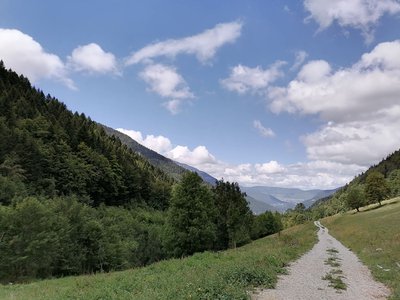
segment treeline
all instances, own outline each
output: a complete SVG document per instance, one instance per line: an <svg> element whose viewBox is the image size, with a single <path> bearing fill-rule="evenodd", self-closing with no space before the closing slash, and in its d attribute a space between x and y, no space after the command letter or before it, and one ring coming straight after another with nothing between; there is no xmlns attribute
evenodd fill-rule
<svg viewBox="0 0 400 300"><path fill-rule="evenodd" d="M145 265L163 259L186 256L197 252L222 250L244 244L250 241L283 230L279 214L269 212L256 216L251 213L247 203L237 184L221 181L212 189L204 183L196 173L188 173L183 176L182 181L174 186L170 206L166 211L140 208L129 208L101 205L97 207L90 206L75 196L49 198L33 196L13 199L10 205L0 205L0 282L26 281L36 278L54 277L120 270Z"/></svg>
<svg viewBox="0 0 400 300"><path fill-rule="evenodd" d="M188 172L177 182L126 146L117 137L109 137L101 126L84 115L70 112L63 103L31 86L26 78L6 69L0 61L0 282L26 281L36 278L45 278L124 269L148 264L163 259L184 256L207 250L221 250L241 245L257 238L280 231L282 226L279 214L266 213L256 217L252 214L244 197L236 183L218 181L213 188L205 184L197 174Z"/></svg>
<svg viewBox="0 0 400 300"><path fill-rule="evenodd" d="M27 197L7 206L0 205L0 282L20 281L57 276L63 276L114 270L120 270L136 266L140 266L165 258L165 252L162 245L161 234L165 218L162 212L139 209L134 210L117 207L109 207L102 205L96 208L91 207L78 201L76 197L67 197L46 199L35 197Z"/></svg>

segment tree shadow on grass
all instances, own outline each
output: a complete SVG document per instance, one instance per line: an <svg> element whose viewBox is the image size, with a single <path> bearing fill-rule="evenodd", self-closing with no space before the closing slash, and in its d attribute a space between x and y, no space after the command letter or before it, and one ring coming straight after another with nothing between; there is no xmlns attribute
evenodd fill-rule
<svg viewBox="0 0 400 300"><path fill-rule="evenodd" d="M371 206L367 208L360 211L361 212L359 213L366 212L374 210L385 207L391 205L399 203L399 200L390 202L384 203L380 204L382 205L377 204L373 206Z"/></svg>

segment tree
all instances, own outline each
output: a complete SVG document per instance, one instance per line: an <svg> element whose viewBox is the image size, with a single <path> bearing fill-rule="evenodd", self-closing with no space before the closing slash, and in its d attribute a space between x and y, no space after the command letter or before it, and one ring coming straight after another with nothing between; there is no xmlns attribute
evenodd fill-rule
<svg viewBox="0 0 400 300"><path fill-rule="evenodd" d="M225 249L229 247L235 248L237 243L242 243L250 240L251 220L252 215L246 199L245 194L241 192L239 185L236 183L225 182L222 180L216 182L216 185L213 189L218 215L216 222L217 226L217 241L216 248L221 249Z"/></svg>
<svg viewBox="0 0 400 300"><path fill-rule="evenodd" d="M381 205L381 201L388 197L389 195L389 188L386 181L384 177L381 173L374 171L367 176L365 190L366 195L369 203L379 203L380 207Z"/></svg>
<svg viewBox="0 0 400 300"><path fill-rule="evenodd" d="M396 169L389 174L388 180L388 184L390 189L391 197L395 197L400 196L400 169Z"/></svg>
<svg viewBox="0 0 400 300"><path fill-rule="evenodd" d="M276 233L282 230L283 226L281 219L281 215L277 212L273 213L270 211L266 211L265 213L255 216L253 222L252 238L255 239L267 236L268 235Z"/></svg>
<svg viewBox="0 0 400 300"><path fill-rule="evenodd" d="M351 209L356 209L358 213L359 212L359 208L363 206L365 203L365 196L363 188L361 186L355 185L357 186L350 187L345 198L347 206Z"/></svg>
<svg viewBox="0 0 400 300"><path fill-rule="evenodd" d="M171 253L176 256L184 256L211 249L216 237L216 230L214 222L216 213L212 194L209 188L203 184L202 180L197 173L187 172L182 178L181 182L173 187L171 200L166 225L166 246Z"/></svg>

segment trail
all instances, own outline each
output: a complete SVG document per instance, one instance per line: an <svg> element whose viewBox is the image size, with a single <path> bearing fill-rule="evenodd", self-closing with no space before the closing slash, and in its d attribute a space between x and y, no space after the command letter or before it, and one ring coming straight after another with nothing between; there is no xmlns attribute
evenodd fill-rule
<svg viewBox="0 0 400 300"><path fill-rule="evenodd" d="M327 300L361 300L359 299L367 300L386 299L390 293L389 289L382 284L375 281L372 276L368 268L360 262L356 255L328 233L328 229L322 226L318 220L315 224L319 229L318 234L318 243L307 253L289 267L288 271L288 275L281 276L277 284L276 289L264 290L259 291L252 295L252 300L297 300L301 299L308 300L318 300L322 299ZM343 282L342 287L347 288L343 290L329 286L331 282L321 278L330 273L334 278L338 278ZM330 265L326 263L330 259Z"/></svg>

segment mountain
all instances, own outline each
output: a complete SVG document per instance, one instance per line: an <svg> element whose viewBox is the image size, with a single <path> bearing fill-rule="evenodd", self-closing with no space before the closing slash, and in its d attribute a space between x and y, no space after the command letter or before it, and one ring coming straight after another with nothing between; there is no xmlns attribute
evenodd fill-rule
<svg viewBox="0 0 400 300"><path fill-rule="evenodd" d="M10 70L5 69L3 62L0 62L0 203L9 203L14 196L37 195L48 197L73 195L85 202L94 206L102 204L123 206L128 205L147 205L159 209L165 208L169 200L169 192L173 180L164 172L150 164L147 160L122 144L119 139L108 136L102 127L83 114L74 113L67 109L66 105L49 95L45 96L43 92L32 87L28 79Z"/></svg>
<svg viewBox="0 0 400 300"><path fill-rule="evenodd" d="M333 195L338 189L333 189L331 190L323 190L318 193L317 194L317 195L312 198L305 201L303 201L303 203L305 206L307 208L311 206L316 202L319 200L327 198Z"/></svg>
<svg viewBox="0 0 400 300"><path fill-rule="evenodd" d="M106 133L111 136L115 136L121 140L121 142L137 153L138 153L148 160L152 165L162 170L169 175L175 179L179 181L184 173L188 171L195 172L206 182L214 186L217 179L213 177L205 172L193 167L186 164L180 163L167 158L160 154L142 145L127 135L109 127L102 125Z"/></svg>
<svg viewBox="0 0 400 300"><path fill-rule="evenodd" d="M253 187L241 187L242 191L246 192L246 194L257 200L267 204L271 206L277 210L282 212L290 208L294 208L297 203L303 203L307 206L309 206L313 203L319 199L333 194L337 190L321 190L317 189L311 190L303 190L295 188L284 188L264 186L255 186Z"/></svg>
<svg viewBox="0 0 400 300"><path fill-rule="evenodd" d="M174 161L170 159L165 157L158 153L142 145L127 135L105 125L101 125L109 136L114 136L118 138L122 143L126 145L135 152L139 154L149 161L152 165L162 170L176 180L180 180L181 176L188 170L180 165Z"/></svg>
<svg viewBox="0 0 400 300"><path fill-rule="evenodd" d="M258 215L265 212L266 211L277 211L277 209L273 206L258 200L252 197L247 195L246 198L249 204L249 206L251 210L254 214Z"/></svg>
<svg viewBox="0 0 400 300"><path fill-rule="evenodd" d="M184 168L192 172L196 172L203 180L204 181L214 186L217 180L217 179L207 173L196 168L183 163L175 162L175 163Z"/></svg>

